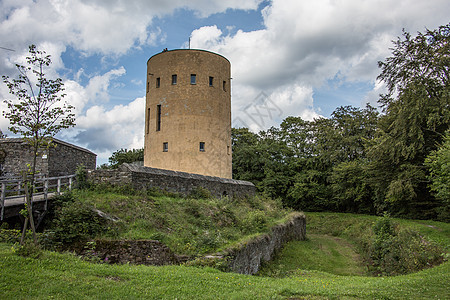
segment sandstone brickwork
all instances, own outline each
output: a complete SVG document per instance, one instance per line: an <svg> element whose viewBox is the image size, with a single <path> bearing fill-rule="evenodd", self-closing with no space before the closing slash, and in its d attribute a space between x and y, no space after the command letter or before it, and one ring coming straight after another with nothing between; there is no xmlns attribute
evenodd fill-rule
<svg viewBox="0 0 450 300"><path fill-rule="evenodd" d="M231 129L231 66L229 61L223 56L204 50L181 49L161 52L151 57L147 63L147 81L144 160L144 165L148 167L226 178L232 178Z"/></svg>

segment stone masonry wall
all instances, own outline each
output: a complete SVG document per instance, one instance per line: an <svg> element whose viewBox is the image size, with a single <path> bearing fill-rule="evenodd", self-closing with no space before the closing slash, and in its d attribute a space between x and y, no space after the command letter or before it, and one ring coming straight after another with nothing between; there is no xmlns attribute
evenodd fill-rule
<svg viewBox="0 0 450 300"><path fill-rule="evenodd" d="M236 197L253 196L256 190L255 186L249 182L187 173L139 166L130 164L123 164L119 170L97 170L89 173L89 179L95 183L126 184L131 184L134 188L139 189L157 188L167 191L188 194L193 190L199 187L209 190L211 194L217 197L225 196Z"/></svg>
<svg viewBox="0 0 450 300"><path fill-rule="evenodd" d="M20 176L23 172L27 170L27 164L32 164L33 160L33 154L30 146L25 143L22 139L13 138L11 139L0 139L0 151L2 151L4 157L0 164L1 165L0 172L0 176L11 177L15 177ZM42 150L37 157L37 170L44 174L48 173L48 162L46 158L47 154L47 150Z"/></svg>
<svg viewBox="0 0 450 300"><path fill-rule="evenodd" d="M95 240L95 254L104 262L116 264L123 264L127 263L159 266L168 265L179 264L181 261L168 247L159 241L153 240L120 240L116 241L112 240ZM88 253L80 253L85 255Z"/></svg>
<svg viewBox="0 0 450 300"><path fill-rule="evenodd" d="M88 150L57 140L59 141L55 141L56 147L52 147L49 149L48 162L48 173L50 177L63 176L63 175L74 174L76 170L79 165L84 165L86 169L90 170L94 170L96 167L96 155Z"/></svg>
<svg viewBox="0 0 450 300"><path fill-rule="evenodd" d="M70 175L74 174L78 165L83 164L88 169L95 169L96 165L96 155L88 150L56 139L52 139L57 146L39 150L37 158L37 169L41 174L45 174L51 177L57 176ZM6 139L0 139L0 151L4 152L4 161L0 161L2 173L0 176L7 176L11 177L20 175L22 171L26 170L27 164L31 164L33 159L33 154L30 146L21 138L8 138Z"/></svg>
<svg viewBox="0 0 450 300"><path fill-rule="evenodd" d="M240 246L224 251L223 257L227 260L227 264L230 270L237 273L246 274L253 274L257 273L263 261L270 261L278 250L279 250L288 242L295 240L304 240L306 237L306 217L300 213L294 213L286 223L273 227L270 233L265 235L259 236Z"/></svg>

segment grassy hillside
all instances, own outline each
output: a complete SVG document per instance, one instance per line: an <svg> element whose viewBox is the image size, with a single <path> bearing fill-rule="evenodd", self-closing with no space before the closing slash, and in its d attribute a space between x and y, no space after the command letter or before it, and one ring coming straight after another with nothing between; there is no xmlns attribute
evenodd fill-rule
<svg viewBox="0 0 450 300"><path fill-rule="evenodd" d="M71 199L63 205L61 216L62 221L54 225L66 228L65 224L74 222L83 215L80 206L93 207L120 220L114 224L107 225L113 229L99 233L99 237L104 237L110 239L152 239L161 241L178 254L191 255L200 255L217 251L222 247L236 242L246 236L265 232L276 223L281 221L290 211L283 209L280 202L270 199L255 197L242 199L218 198L208 197L207 191L199 189L186 198L175 194L165 194L153 191L147 193L107 188L92 190L77 190L72 193ZM88 222L84 218L82 222Z"/></svg>
<svg viewBox="0 0 450 300"><path fill-rule="evenodd" d="M63 299L190 299L280 299L304 297L306 299L449 299L450 264L448 262L440 266L410 275L389 277L340 276L318 271L300 270L288 278L275 278L241 275L230 273L223 273L214 269L178 266L160 267L152 267L124 265L91 264L72 255L47 252L39 259L26 258L15 255L11 250L11 245L0 244L0 267L2 271L0 278L0 299L46 299L50 298Z"/></svg>
<svg viewBox="0 0 450 300"><path fill-rule="evenodd" d="M273 261L265 265L259 273L262 276L270 276L281 277L293 275L304 269L322 271L338 275L354 275L358 276L367 275L371 276L375 275L402 274L414 272L438 264L444 259L448 259L448 251L450 244L450 224L430 221L387 218L398 234L394 237L390 236L380 243L373 229L376 224L383 224L384 218L362 215L334 213L306 213L307 219L307 241L291 242L281 251ZM385 255L385 260L377 264L372 259L381 252ZM376 248L381 244L381 249Z"/></svg>
<svg viewBox="0 0 450 300"><path fill-rule="evenodd" d="M357 251L361 246L356 240L362 240L377 221L377 217L348 214L307 213L307 241L293 242L285 248L289 255L279 257L266 274L255 276L226 273L207 267L178 266L156 267L127 265L93 264L73 254L46 251L37 259L19 256L11 243L0 243L0 299L143 299L374 299L450 299L450 262L408 275L385 277L363 276L364 270L359 263ZM121 219L119 229L101 233L110 238L158 238L180 253L201 253L218 249L245 236L264 231L286 215L277 202L269 199L255 198L238 201L209 199L196 195L189 198L173 197L166 195L131 193L104 191L76 191L76 207L91 205ZM415 229L427 239L435 241L447 249L450 241L450 224L426 221L396 220L401 226Z"/></svg>

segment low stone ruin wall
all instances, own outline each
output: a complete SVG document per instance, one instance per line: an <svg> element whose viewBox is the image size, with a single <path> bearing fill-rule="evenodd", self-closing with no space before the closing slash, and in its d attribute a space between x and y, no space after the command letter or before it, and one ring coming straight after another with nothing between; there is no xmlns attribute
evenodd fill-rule
<svg viewBox="0 0 450 300"><path fill-rule="evenodd" d="M88 250L84 250L81 254L85 256L93 255L102 261L107 263L118 264L130 263L134 264L153 265L157 266L178 264L183 262L183 258L177 256L165 245L159 241L155 240L120 240L116 241L112 240L96 240L93 249Z"/></svg>
<svg viewBox="0 0 450 300"><path fill-rule="evenodd" d="M208 256L187 263L191 265L220 265L220 268L225 270L243 274L256 274L264 261L270 261L279 250L287 243L294 240L304 240L306 237L306 219L303 213L292 213L285 223L275 226L271 229L270 233L255 237L246 242L225 250L215 255ZM190 258L186 256L180 256L175 254L165 245L159 241L155 240L120 240L116 241L102 240L95 240L95 246L90 249L82 248L80 254L86 256L92 255L107 263L121 264L128 263L160 266L165 265L181 264L187 262Z"/></svg>
<svg viewBox="0 0 450 300"><path fill-rule="evenodd" d="M295 240L304 240L306 237L306 218L304 214L300 213L294 213L286 223L273 227L270 233L256 237L245 243L236 247L224 251L223 258L226 259L228 268L233 272L244 274L254 274L258 272L262 262L271 260L279 249L280 250L286 243Z"/></svg>
<svg viewBox="0 0 450 300"><path fill-rule="evenodd" d="M140 166L131 164L123 164L118 170L97 170L88 172L88 179L95 183L107 183L115 185L130 185L137 189L141 189L158 188L165 191L187 194L199 187L209 190L211 194L217 197L227 196L234 197L238 197L253 196L256 191L256 187L251 182L208 176L153 168Z"/></svg>

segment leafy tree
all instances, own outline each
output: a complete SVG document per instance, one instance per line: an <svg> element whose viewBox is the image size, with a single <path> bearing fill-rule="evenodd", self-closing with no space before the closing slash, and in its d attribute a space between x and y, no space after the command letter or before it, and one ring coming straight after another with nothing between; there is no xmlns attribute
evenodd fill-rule
<svg viewBox="0 0 450 300"><path fill-rule="evenodd" d="M240 180L245 180L253 182L257 187L264 177L265 177L263 167L264 165L262 156L260 155L259 142L259 138L258 134L253 133L248 130L248 128L232 128L232 150L233 154L232 167L233 178Z"/></svg>
<svg viewBox="0 0 450 300"><path fill-rule="evenodd" d="M120 165L124 163L131 163L140 161L144 161L144 149L142 148L140 149L133 149L129 150L125 149L122 149L115 151L109 159L110 167L112 168L116 168Z"/></svg>
<svg viewBox="0 0 450 300"><path fill-rule="evenodd" d="M296 173L293 185L289 192L289 204L295 207L306 210L371 211L371 205L369 186L365 184L366 174L365 168L367 157L367 141L374 138L378 116L374 107L368 106L362 109L349 106L340 107L335 110L329 119L323 118L316 119L312 122L298 121L294 125L294 118L289 120L289 127L285 127L288 118L280 125L301 139L294 143L300 146L296 151ZM290 132L287 136L292 140Z"/></svg>
<svg viewBox="0 0 450 300"><path fill-rule="evenodd" d="M52 137L57 134L60 130L74 126L74 115L72 112L73 107L65 102L61 102L65 95L63 93L64 89L62 80L60 78L54 79L48 79L44 71L45 68L50 66L51 62L50 55L46 55L45 51L38 50L34 44L29 47L29 55L26 59L27 65L22 65L16 64L19 74L17 79L11 79L7 76L3 76L3 81L8 87L10 93L16 98L4 100L7 105L7 110L2 113L9 121L10 125L9 129L12 133L21 135L32 148L33 161L31 165L28 169L28 175L30 176L29 191L26 198L27 206L27 212L23 232L25 233L29 222L33 231L35 242L36 243L35 227L31 207L31 200L33 196L34 180L36 173L36 163L39 152L44 148L52 146Z"/></svg>
<svg viewBox="0 0 450 300"><path fill-rule="evenodd" d="M416 217L415 212L420 213L420 217L433 217L435 208L439 205L430 193L427 184L427 171L423 164L425 159L442 139L445 131L449 128L450 114L450 89L449 85L450 47L450 23L435 30L428 30L424 33L420 33L415 37L404 31L403 36L396 41L392 50L392 55L383 62L379 62L381 73L378 78L386 83L388 91L379 101L385 113L378 124L379 132L370 150L372 183L375 187L376 195L376 203L380 210L387 209L396 214L402 214Z"/></svg>
<svg viewBox="0 0 450 300"><path fill-rule="evenodd" d="M429 185L431 190L437 199L443 202L441 211L440 212L440 218L448 222L450 217L450 131L447 131L442 145L436 150L431 152L425 161L425 164L429 169L428 179L432 182Z"/></svg>

